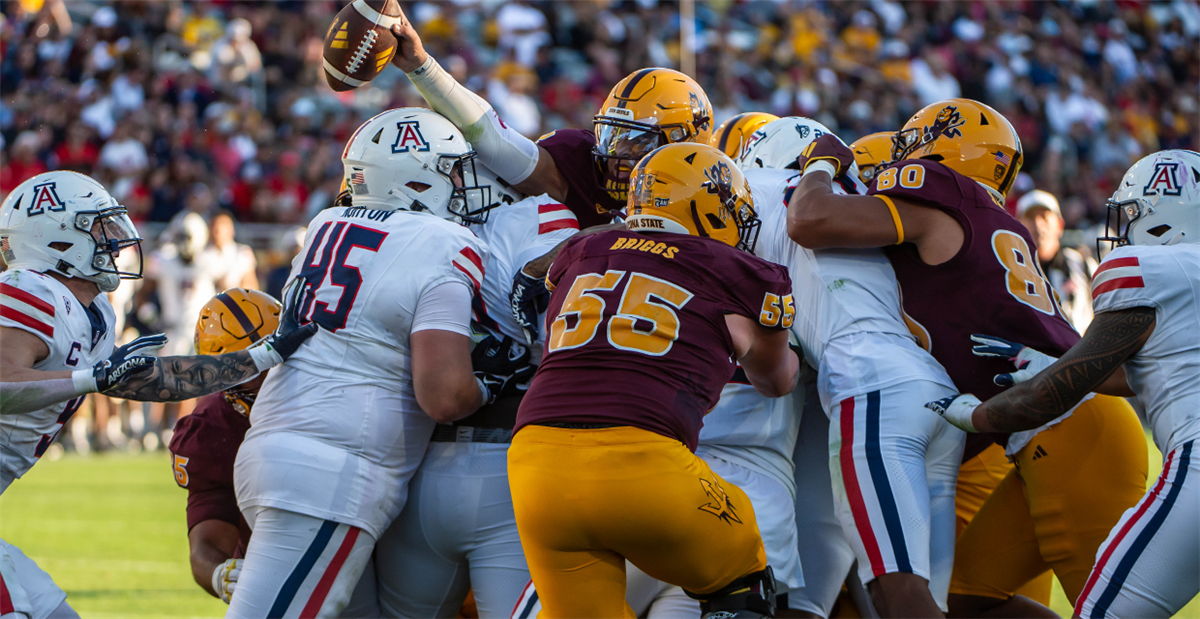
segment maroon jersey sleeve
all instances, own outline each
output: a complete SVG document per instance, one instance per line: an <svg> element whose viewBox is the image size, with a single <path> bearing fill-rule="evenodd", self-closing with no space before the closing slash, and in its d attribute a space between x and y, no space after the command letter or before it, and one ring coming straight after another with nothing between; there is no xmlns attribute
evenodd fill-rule
<svg viewBox="0 0 1200 619"><path fill-rule="evenodd" d="M248 418L236 412L218 392L203 398L193 413L179 420L169 446L176 483L188 491L187 522L189 531L197 524L206 520L222 520L238 527L243 547L250 533L238 507L233 483L233 469L238 449L249 426Z"/></svg>
<svg viewBox="0 0 1200 619"><path fill-rule="evenodd" d="M553 261L546 277L547 288L552 291L556 289L560 281L563 274L571 264L578 259L580 251L588 237L577 235L568 239Z"/></svg>
<svg viewBox="0 0 1200 619"><path fill-rule="evenodd" d="M535 423L599 423L634 426L677 439L694 451L704 415L717 403L721 389L734 373L733 346L724 317L731 313L742 314L775 328L785 328L783 297L790 294L790 281L784 269L710 239L668 233L646 234L624 231L612 231L576 238L558 257L549 274L555 287L547 313L545 355L518 413L516 429ZM774 303L774 316L764 318L764 305Z"/></svg>
<svg viewBox="0 0 1200 619"><path fill-rule="evenodd" d="M952 216L964 230L963 246L952 259L937 265L924 264L912 243L883 248L894 268L901 290L904 310L923 334L932 355L944 366L959 390L986 399L1002 391L992 380L995 374L1013 371L1009 361L973 355L971 334L996 335L1059 357L1080 338L1063 315L1053 291L1037 264L1036 246L1026 228L1005 210L1002 202L980 184L940 163L922 160L902 160L875 178L868 194L892 197L935 208Z"/></svg>
<svg viewBox="0 0 1200 619"><path fill-rule="evenodd" d="M575 214L581 228L609 223L616 214L625 207L625 201L605 190L604 176L593 155L596 139L593 132L579 129L563 129L549 133L538 140L537 145L550 154L561 174L568 184L568 193L563 203Z"/></svg>

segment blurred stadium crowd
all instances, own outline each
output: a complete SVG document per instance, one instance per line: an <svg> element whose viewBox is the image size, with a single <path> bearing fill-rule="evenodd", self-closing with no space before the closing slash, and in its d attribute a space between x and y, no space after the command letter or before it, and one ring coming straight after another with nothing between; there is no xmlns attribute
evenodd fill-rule
<svg viewBox="0 0 1200 619"><path fill-rule="evenodd" d="M81 0L0 1L0 198L23 180L49 169L74 169L99 179L125 204L147 239L147 286L123 300L131 328L191 331L187 306L159 302L173 272L207 280L197 291L252 284L277 294L302 225L331 203L341 183L340 149L360 122L386 108L425 104L400 71L391 68L365 88L338 94L321 77L321 39L342 1L89 2ZM1200 4L1194 1L875 1L715 1L696 4L695 69L716 110L717 122L746 110L813 117L848 141L872 132L897 129L922 105L959 95L984 101L1005 114L1019 131L1027 160L1009 203L1036 188L1050 192L1026 198L1026 209L1044 219L1055 242L1040 252L1044 264L1057 257L1059 235L1067 246L1092 237L1095 225L1103 225L1104 203L1129 164L1157 149L1200 147ZM613 84L641 66L680 66L680 4L655 0L540 1L456 0L449 2L401 2L433 55L460 81L492 102L505 121L530 137L561 127L591 127L591 117ZM139 421L104 413L115 403L98 402L74 444L101 448L172 427L160 410ZM1058 280L1068 286L1089 265L1084 251Z"/></svg>

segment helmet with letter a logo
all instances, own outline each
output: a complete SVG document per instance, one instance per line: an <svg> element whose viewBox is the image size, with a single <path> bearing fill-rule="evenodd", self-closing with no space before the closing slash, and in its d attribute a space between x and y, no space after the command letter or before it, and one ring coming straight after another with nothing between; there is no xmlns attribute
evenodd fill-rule
<svg viewBox="0 0 1200 619"><path fill-rule="evenodd" d="M664 68L646 68L634 72L613 87L594 119L594 130L597 141L593 154L604 175L605 190L614 198L623 201L627 198L629 171L647 154L663 145L686 142L708 143L713 129L713 111L707 95L695 80L680 72Z"/></svg>
<svg viewBox="0 0 1200 619"><path fill-rule="evenodd" d="M1105 236L1098 238L1098 252L1102 242L1109 242L1113 246L1130 245L1172 245L1180 243L1200 243L1200 153L1187 150L1166 150L1151 154L1135 163L1126 173L1117 189L1107 203L1108 213Z"/></svg>
<svg viewBox="0 0 1200 619"><path fill-rule="evenodd" d="M484 223L492 203L487 188L478 184L475 168L476 153L456 126L441 115L423 108L401 108L386 111L372 118L357 129L345 146L342 156L346 189L353 206L384 210L401 209L428 213L459 224Z"/></svg>
<svg viewBox="0 0 1200 619"><path fill-rule="evenodd" d="M257 343L275 331L278 326L282 305L275 299L262 291L231 288L210 299L202 308L195 328L194 341L197 353L203 355L216 355L244 350ZM226 390L222 394L237 412L247 416L257 394L262 380L253 380Z"/></svg>
<svg viewBox="0 0 1200 619"><path fill-rule="evenodd" d="M752 252L756 243L761 223L756 214L747 180L730 158L720 151L706 144L672 144L655 150L640 161L632 173L626 223L630 230L642 232L663 231L715 239L744 251Z"/></svg>
<svg viewBox="0 0 1200 619"><path fill-rule="evenodd" d="M1004 116L991 107L977 101L959 98L950 99L929 105L917 112L893 137L892 160L923 159L940 162L957 172L978 182L1003 204L1004 198L1012 187L1023 162L1021 142L1014 128Z"/></svg>
<svg viewBox="0 0 1200 619"><path fill-rule="evenodd" d="M66 276L92 281L104 292L114 292L122 279L140 279L142 274L141 239L127 212L99 182L85 175L69 171L54 171L37 175L17 186L0 206L0 252L9 268L61 273ZM137 271L127 271L118 266L115 258L127 247L137 251Z"/></svg>

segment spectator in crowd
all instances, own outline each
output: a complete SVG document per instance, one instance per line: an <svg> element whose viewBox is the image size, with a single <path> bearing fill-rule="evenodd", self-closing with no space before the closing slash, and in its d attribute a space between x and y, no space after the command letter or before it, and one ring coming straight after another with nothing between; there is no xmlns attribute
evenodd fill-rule
<svg viewBox="0 0 1200 619"><path fill-rule="evenodd" d="M1064 223L1058 200L1051 194L1042 190L1033 190L1023 195L1018 201L1016 209L1018 217L1029 231L1035 242L1038 261L1055 292L1064 314L1074 327L1082 333L1092 321L1093 315L1090 284L1097 267L1096 261L1087 248L1075 249L1062 245Z"/></svg>
<svg viewBox="0 0 1200 619"><path fill-rule="evenodd" d="M235 242L236 229L233 217L226 211L220 211L211 219L210 230L211 245L203 259L211 262L216 273L216 290L220 291L235 287L251 290L256 290L260 287L257 275L257 261L253 251L249 246Z"/></svg>
<svg viewBox="0 0 1200 619"><path fill-rule="evenodd" d="M4 164L0 166L0 194L5 195L26 180L47 171L47 167L37 156L42 141L38 134L32 131L25 131L19 135L13 145L11 155L5 158Z"/></svg>

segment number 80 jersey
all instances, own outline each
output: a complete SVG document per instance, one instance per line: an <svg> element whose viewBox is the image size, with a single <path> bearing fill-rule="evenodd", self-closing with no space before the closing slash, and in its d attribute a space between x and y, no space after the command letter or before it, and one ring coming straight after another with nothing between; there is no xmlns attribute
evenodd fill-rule
<svg viewBox="0 0 1200 619"><path fill-rule="evenodd" d="M993 382L994 375L1012 371L1012 365L1005 359L974 356L970 334L989 334L1012 340L1053 356L1060 356L1080 339L1062 313L1054 293L1039 266L1035 245L1028 231L982 185L940 163L926 160L901 160L878 175L867 193L888 199L892 196L914 203L937 208L953 217L965 231L962 249L948 261L937 265L925 265L913 244L903 244L883 249L891 262L902 291L902 304L922 345L943 365L961 393L972 393L984 401L1003 390Z"/></svg>
<svg viewBox="0 0 1200 619"><path fill-rule="evenodd" d="M787 269L716 241L682 234L611 231L572 238L555 259L546 281L555 288L547 312L545 355L518 413L517 429L529 424L556 423L604 423L641 428L679 440L695 452L703 416L716 405L722 389L735 371L732 343L725 321L725 314L743 315L770 329L789 329L796 314Z"/></svg>

